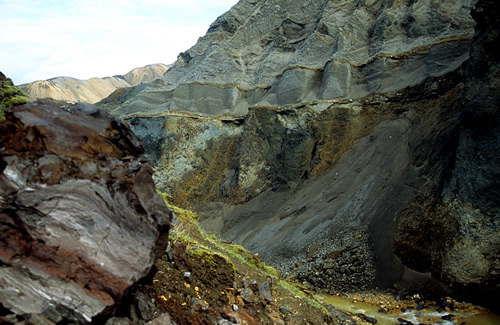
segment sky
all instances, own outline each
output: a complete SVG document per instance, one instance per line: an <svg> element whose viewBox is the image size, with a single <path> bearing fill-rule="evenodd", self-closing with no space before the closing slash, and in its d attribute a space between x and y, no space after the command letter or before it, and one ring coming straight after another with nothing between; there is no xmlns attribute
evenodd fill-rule
<svg viewBox="0 0 500 325"><path fill-rule="evenodd" d="M0 0L0 71L13 80L14 84L20 84L62 76L85 79L123 74L137 67L155 63L172 64L179 54L195 45L199 37L204 36L211 23L238 2L237 0L61 0Z"/></svg>

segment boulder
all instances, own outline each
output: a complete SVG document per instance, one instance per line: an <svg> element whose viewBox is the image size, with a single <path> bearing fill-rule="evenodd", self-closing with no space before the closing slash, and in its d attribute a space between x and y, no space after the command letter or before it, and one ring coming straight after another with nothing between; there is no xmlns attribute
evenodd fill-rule
<svg viewBox="0 0 500 325"><path fill-rule="evenodd" d="M148 274L155 259L163 253L167 244L171 213L154 189L151 166L144 160L141 142L131 131L127 125L90 105L64 107L51 101L41 101L5 110L6 120L0 124L0 261L0 303L14 314L40 314L55 323L86 323L103 316L122 300L130 287Z"/></svg>

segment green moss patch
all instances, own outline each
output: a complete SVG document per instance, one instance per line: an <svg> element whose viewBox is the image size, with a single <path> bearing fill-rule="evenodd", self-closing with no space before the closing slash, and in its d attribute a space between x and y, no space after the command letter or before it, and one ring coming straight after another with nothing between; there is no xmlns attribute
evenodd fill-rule
<svg viewBox="0 0 500 325"><path fill-rule="evenodd" d="M13 84L11 79L7 78L0 72L0 123L5 119L4 109L9 108L13 106L25 104L31 101L30 100L27 94Z"/></svg>

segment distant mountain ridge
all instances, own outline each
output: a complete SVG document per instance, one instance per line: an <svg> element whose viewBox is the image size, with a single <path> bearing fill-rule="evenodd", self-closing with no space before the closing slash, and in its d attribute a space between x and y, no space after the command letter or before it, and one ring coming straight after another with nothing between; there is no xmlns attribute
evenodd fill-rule
<svg viewBox="0 0 500 325"><path fill-rule="evenodd" d="M30 83L18 85L23 90L34 100L42 98L49 98L66 101L73 103L77 102L96 103L109 95L118 88L130 87L149 82L159 78L168 70L170 65L160 64L152 64L136 68L123 75L117 75L109 77L99 78L92 78L87 80L83 80L70 77L57 77L46 80L41 80Z"/></svg>

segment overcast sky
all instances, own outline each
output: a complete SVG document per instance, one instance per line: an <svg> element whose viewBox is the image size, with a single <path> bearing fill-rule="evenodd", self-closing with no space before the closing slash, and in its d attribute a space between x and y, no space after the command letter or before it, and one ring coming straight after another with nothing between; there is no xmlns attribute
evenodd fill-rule
<svg viewBox="0 0 500 325"><path fill-rule="evenodd" d="M195 44L198 38L204 35L212 22L239 1L236 0L61 0L0 0L0 70L18 84L60 76L67 76L83 79L124 74L134 68L155 63L173 64L179 53L188 49Z"/></svg>

